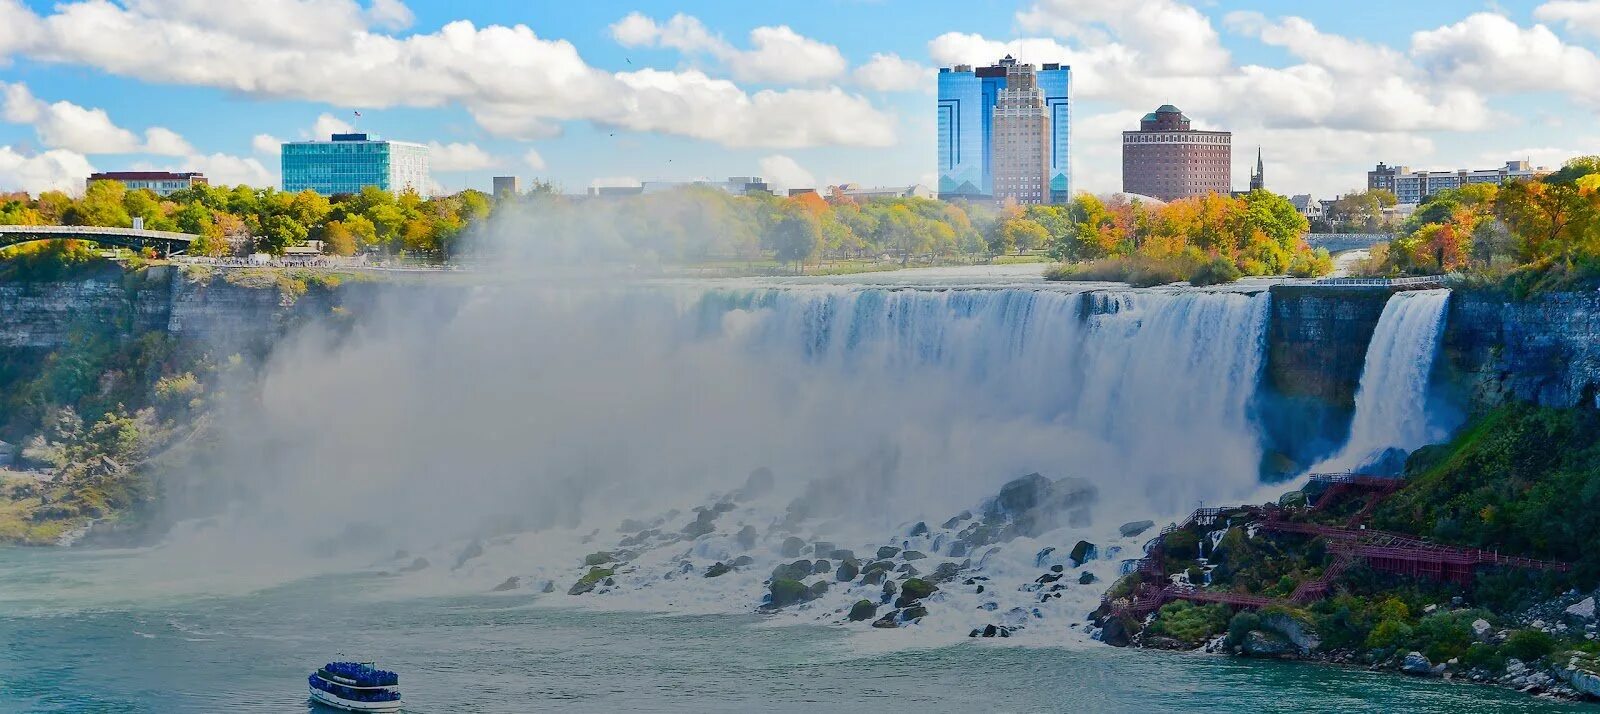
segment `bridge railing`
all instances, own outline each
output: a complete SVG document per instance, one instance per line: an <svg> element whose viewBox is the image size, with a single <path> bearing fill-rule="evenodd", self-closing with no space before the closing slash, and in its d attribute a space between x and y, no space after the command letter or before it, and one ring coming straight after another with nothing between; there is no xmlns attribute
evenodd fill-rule
<svg viewBox="0 0 1600 714"><path fill-rule="evenodd" d="M126 228L90 226L46 226L24 225L0 225L0 234L87 236L101 235L106 236L133 237L185 242L191 241L197 236L179 232Z"/></svg>
<svg viewBox="0 0 1600 714"><path fill-rule="evenodd" d="M1435 285L1442 286L1447 276L1440 275L1436 276L1418 276L1398 278L1326 278L1315 281L1316 286L1381 287L1399 287Z"/></svg>

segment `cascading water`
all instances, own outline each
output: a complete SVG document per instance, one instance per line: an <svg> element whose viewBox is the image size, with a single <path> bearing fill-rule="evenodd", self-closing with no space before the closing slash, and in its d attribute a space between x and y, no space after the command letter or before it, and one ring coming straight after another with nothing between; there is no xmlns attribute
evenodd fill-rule
<svg viewBox="0 0 1600 714"><path fill-rule="evenodd" d="M1395 293L1386 304L1369 345L1356 397L1350 436L1340 453L1317 466L1316 470L1331 471L1354 470L1370 466L1390 449L1412 450L1444 438L1447 431L1431 421L1427 408L1429 381L1443 328L1450 290L1440 289Z"/></svg>

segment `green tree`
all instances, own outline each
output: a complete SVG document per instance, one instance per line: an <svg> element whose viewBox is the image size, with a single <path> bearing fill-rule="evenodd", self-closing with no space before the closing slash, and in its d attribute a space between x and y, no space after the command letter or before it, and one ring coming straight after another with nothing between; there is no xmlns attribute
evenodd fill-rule
<svg viewBox="0 0 1600 714"><path fill-rule="evenodd" d="M261 234L257 236L256 243L257 250L275 255L282 255L288 247L303 244L309 235L308 228L286 215L280 214L270 216L264 221Z"/></svg>
<svg viewBox="0 0 1600 714"><path fill-rule="evenodd" d="M112 227L131 227L131 218L124 204L126 192L124 185L117 181L96 181L89 184L83 198L72 205L63 215L63 222L69 225Z"/></svg>
<svg viewBox="0 0 1600 714"><path fill-rule="evenodd" d="M804 263L814 258L820 246L822 237L820 223L815 215L806 211L787 211L774 227L773 238L776 259L785 264L796 264L797 270L803 267Z"/></svg>

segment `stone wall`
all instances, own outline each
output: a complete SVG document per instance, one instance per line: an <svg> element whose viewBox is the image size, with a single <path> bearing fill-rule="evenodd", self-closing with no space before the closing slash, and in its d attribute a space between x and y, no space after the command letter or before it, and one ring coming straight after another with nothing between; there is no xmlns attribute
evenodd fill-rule
<svg viewBox="0 0 1600 714"><path fill-rule="evenodd" d="M1266 388L1284 396L1311 399L1342 409L1352 409L1369 342L1392 291L1386 288L1367 288L1279 285L1271 288L1271 313L1267 329Z"/></svg>

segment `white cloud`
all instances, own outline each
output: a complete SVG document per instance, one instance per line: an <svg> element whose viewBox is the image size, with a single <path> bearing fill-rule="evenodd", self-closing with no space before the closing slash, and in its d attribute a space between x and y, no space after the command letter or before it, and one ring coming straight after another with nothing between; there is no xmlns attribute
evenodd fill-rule
<svg viewBox="0 0 1600 714"><path fill-rule="evenodd" d="M9 146L0 146L0 191L20 190L35 194L51 190L59 190L75 194L81 193L87 176L94 172L94 168L84 155L67 150L55 149L26 157Z"/></svg>
<svg viewBox="0 0 1600 714"><path fill-rule="evenodd" d="M9 54L27 49L42 32L38 18L17 0L0 0L0 65L4 65Z"/></svg>
<svg viewBox="0 0 1600 714"><path fill-rule="evenodd" d="M1116 36L1137 52L1136 61L1150 72L1179 76L1201 76L1224 70L1232 63L1208 17L1193 7L1173 0L1143 0L1134 4L1121 0L1037 0L1033 6L1016 14L1018 23L1023 29L1048 32L1058 37L1078 40L1087 45L1103 44L1108 33Z"/></svg>
<svg viewBox="0 0 1600 714"><path fill-rule="evenodd" d="M431 169L439 171L470 171L486 169L499 164L495 158L473 143L453 143L445 144L435 141L428 144L430 150L429 163Z"/></svg>
<svg viewBox="0 0 1600 714"><path fill-rule="evenodd" d="M869 61L854 70L853 77L857 84L876 91L885 92L925 90L935 87L933 71L918 63L904 59L896 54L875 53Z"/></svg>
<svg viewBox="0 0 1600 714"><path fill-rule="evenodd" d="M815 176L788 155L774 154L759 159L759 167L763 177L776 188L787 189L810 188L818 188Z"/></svg>
<svg viewBox="0 0 1600 714"><path fill-rule="evenodd" d="M372 0L371 4L366 13L368 20L377 26L391 30L402 30L411 26L415 20L413 12L400 0Z"/></svg>
<svg viewBox="0 0 1600 714"><path fill-rule="evenodd" d="M198 171L204 173L213 185L231 185L244 184L258 187L278 185L279 181L277 171L268 168L256 158L242 157L221 153L203 154L197 153L183 158L182 163L170 164L154 168L158 170L175 171Z"/></svg>
<svg viewBox="0 0 1600 714"><path fill-rule="evenodd" d="M346 20L334 0L302 0L329 14L331 31L264 33L237 20L194 9L201 0L148 0L120 6L101 0L67 0L41 18L21 18L40 29L22 50L34 60L83 65L144 81L218 88L253 97L305 99L351 107L432 107L456 105L485 120L484 128L497 132L575 120L708 140L730 146L884 146L893 142L894 120L862 98L837 91L812 90L747 92L731 82L712 81L699 71L606 72L587 65L569 41L541 38L525 25L478 27L467 21L451 22L434 32L395 37L358 28L364 19ZM771 27L755 51L778 56L811 56L818 48ZM843 70L842 59L825 70L805 68L808 78ZM262 24L277 23L278 14L268 14ZM295 29L312 23L296 17Z"/></svg>
<svg viewBox="0 0 1600 714"><path fill-rule="evenodd" d="M1552 0L1535 8L1534 17L1540 21L1556 23L1562 23L1567 30L1600 37L1600 3L1595 0Z"/></svg>
<svg viewBox="0 0 1600 714"><path fill-rule="evenodd" d="M801 35L788 26L764 26L753 29L749 35L751 50L740 50L713 33L698 18L680 13L661 23L634 11L610 27L612 38L626 47L664 47L691 54L707 53L721 61L737 80L762 83L805 84L831 79L844 73L847 63L837 47Z"/></svg>
<svg viewBox="0 0 1600 714"><path fill-rule="evenodd" d="M536 171L543 171L546 167L546 163L543 157L536 149L530 148L523 154L523 161L527 166Z"/></svg>
<svg viewBox="0 0 1600 714"><path fill-rule="evenodd" d="M1561 91L1591 103L1600 103L1600 57L1590 50L1565 43L1543 24L1524 28L1503 16L1490 13L1477 13L1455 24L1413 34L1411 56L1437 80L1457 85L1493 88L1504 94L1540 91Z"/></svg>
<svg viewBox="0 0 1600 714"><path fill-rule="evenodd" d="M163 127L153 127L146 130L143 142L134 132L116 125L103 109L85 107L66 101L47 103L35 97L26 85L0 83L0 118L11 123L32 125L42 144L49 148L64 149L85 154L114 154L145 153L163 155L186 155L194 149L177 133Z"/></svg>
<svg viewBox="0 0 1600 714"><path fill-rule="evenodd" d="M281 154L281 146L283 142L279 138L264 133L255 135L252 139L252 150L259 155L276 157Z"/></svg>
<svg viewBox="0 0 1600 714"><path fill-rule="evenodd" d="M311 129L309 138L313 140L326 141L334 134L351 133L355 130L349 123L328 113L322 113L316 119Z"/></svg>

